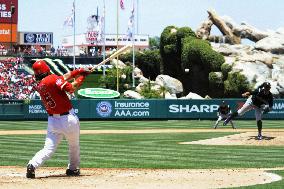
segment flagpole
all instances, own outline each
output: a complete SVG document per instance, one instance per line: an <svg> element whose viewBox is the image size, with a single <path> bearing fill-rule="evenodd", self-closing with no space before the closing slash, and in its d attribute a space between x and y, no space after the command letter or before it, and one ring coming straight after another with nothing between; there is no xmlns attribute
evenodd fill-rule
<svg viewBox="0 0 284 189"><path fill-rule="evenodd" d="M135 64L135 46L134 33L132 38L133 52L133 61L132 59L133 63L133 66L132 64L133 69L132 74L132 81L133 79L132 85L134 89L135 85L135 78L134 74Z"/></svg>
<svg viewBox="0 0 284 189"><path fill-rule="evenodd" d="M120 1L118 0L117 1L117 35L116 36L117 40L116 38L117 42L117 49L115 50L118 50L118 39L119 25L119 5ZM117 90L119 93L119 80L118 65L118 56L116 57L117 61L116 65L117 75Z"/></svg>
<svg viewBox="0 0 284 189"><path fill-rule="evenodd" d="M132 68L133 66L132 75L132 86L134 89L135 85L135 79L134 75L135 63L135 35L134 28L135 30L134 24L133 22L132 27L132 39L133 53L132 51L133 55L133 59L132 61L133 63ZM135 10L134 7L134 0L133 1L133 11ZM134 18L136 17L133 17L133 21L134 23Z"/></svg>
<svg viewBox="0 0 284 189"><path fill-rule="evenodd" d="M74 8L73 13L73 69L75 70L76 69L75 66L75 30L76 32L75 27L76 27L75 20L75 0L73 2L73 10Z"/></svg>
<svg viewBox="0 0 284 189"><path fill-rule="evenodd" d="M104 61L106 57L105 46L105 0L102 2L104 3L103 10L103 19L104 17L103 22L103 59ZM103 65L103 76L105 76L105 65Z"/></svg>
<svg viewBox="0 0 284 189"><path fill-rule="evenodd" d="M139 9L138 11L139 7L139 0L137 0L137 4L136 8L137 12L137 20L136 21L137 25L136 30L137 30L137 34L139 34L139 27L138 22L139 18L138 20L139 16L138 18L139 14Z"/></svg>

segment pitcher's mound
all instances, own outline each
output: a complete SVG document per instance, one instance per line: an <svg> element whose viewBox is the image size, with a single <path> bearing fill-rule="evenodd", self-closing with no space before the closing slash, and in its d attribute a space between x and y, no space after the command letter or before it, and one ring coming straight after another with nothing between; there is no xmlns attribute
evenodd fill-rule
<svg viewBox="0 0 284 189"><path fill-rule="evenodd" d="M26 169L22 167L1 167L0 172L0 178L1 188L10 189L25 189L36 188L40 189L47 188L74 189L83 188L87 189L91 188L102 189L112 188L119 189L169 189L176 188L181 189L220 188L246 186L259 184L263 184L281 180L281 177L275 174L269 173L264 170L258 169L249 169L205 170L173 169L81 169L82 175L78 177L68 177L64 175L65 169L59 168L39 168L36 172L36 179L25 179L25 173Z"/></svg>
<svg viewBox="0 0 284 189"><path fill-rule="evenodd" d="M255 132L247 132L239 134L230 135L222 137L208 139L196 141L186 142L179 143L182 144L193 144L212 145L250 145L271 146L284 146L284 132L264 132L263 134L263 138L262 140L258 140L256 134L257 136L257 131Z"/></svg>

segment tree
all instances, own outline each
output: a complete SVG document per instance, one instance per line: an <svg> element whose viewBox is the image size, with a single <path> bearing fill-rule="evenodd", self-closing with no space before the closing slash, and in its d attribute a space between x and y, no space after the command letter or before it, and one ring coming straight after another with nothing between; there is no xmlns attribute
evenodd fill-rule
<svg viewBox="0 0 284 189"><path fill-rule="evenodd" d="M117 90L117 73L118 71L119 85L119 92L123 92L131 88L132 84L132 66L126 66L125 68L116 70L118 69L116 67L112 67L112 68L108 70L106 75L101 77L99 80L100 83L104 83L106 88L114 90Z"/></svg>
<svg viewBox="0 0 284 189"><path fill-rule="evenodd" d="M144 77L149 78L152 80L156 80L155 79L160 73L160 64L161 60L160 53L158 49L154 50L136 51L135 54L135 63L138 68L141 69L142 73L143 73ZM131 62L132 64L133 58L133 53L131 52L129 53L127 53L120 56L120 60L124 62Z"/></svg>
<svg viewBox="0 0 284 189"><path fill-rule="evenodd" d="M156 36L154 37L150 37L149 40L149 45L150 49L155 50L155 49L159 49L160 45L160 38Z"/></svg>

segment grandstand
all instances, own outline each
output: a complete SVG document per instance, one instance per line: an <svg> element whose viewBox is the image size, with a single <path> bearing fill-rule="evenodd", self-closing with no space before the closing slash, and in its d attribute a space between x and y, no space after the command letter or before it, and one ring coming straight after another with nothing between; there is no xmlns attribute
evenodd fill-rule
<svg viewBox="0 0 284 189"><path fill-rule="evenodd" d="M22 63L22 59L20 58L8 58L0 60L0 99L8 100L12 100L16 99L20 100L29 99L30 94L33 89L33 85L34 81L33 77L26 66Z"/></svg>

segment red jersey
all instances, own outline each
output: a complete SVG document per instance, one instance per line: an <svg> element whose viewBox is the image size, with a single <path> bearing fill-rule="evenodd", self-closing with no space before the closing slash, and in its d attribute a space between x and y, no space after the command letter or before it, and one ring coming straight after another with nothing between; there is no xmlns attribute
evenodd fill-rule
<svg viewBox="0 0 284 189"><path fill-rule="evenodd" d="M39 84L36 88L40 95L43 103L45 107L48 114L61 114L69 111L72 107L72 105L65 91L70 92L74 92L71 83L68 82L64 80L63 76L58 76L54 74L51 74L41 80Z"/></svg>

